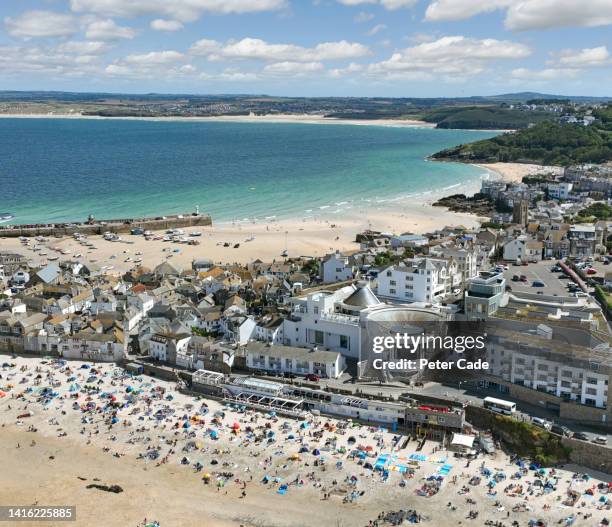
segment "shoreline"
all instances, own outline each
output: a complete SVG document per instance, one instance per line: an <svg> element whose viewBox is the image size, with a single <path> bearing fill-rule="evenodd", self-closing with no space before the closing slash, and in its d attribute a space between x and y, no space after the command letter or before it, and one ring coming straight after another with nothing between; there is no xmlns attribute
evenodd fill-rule
<svg viewBox="0 0 612 527"><path fill-rule="evenodd" d="M276 114L256 115L196 116L111 116L85 115L73 113L57 114L0 114L0 118L37 119L79 119L102 120L131 120L173 122L218 122L275 123L312 124L326 124L402 127L427 128L435 128L436 124L418 120L408 119L373 119L369 120L333 118L327 118L323 116L310 114Z"/></svg>
<svg viewBox="0 0 612 527"><path fill-rule="evenodd" d="M248 263L257 258L267 261L283 260L281 253L287 248L289 258L302 256L321 257L338 250L343 251L357 250L356 235L368 229L396 234L408 232L422 234L451 226L456 227L475 228L485 219L472 214L452 212L446 208L434 207L433 203L445 195L456 193L472 194L478 191L483 178L494 177L496 172L485 168L487 172L479 177L437 191L432 190L413 195L384 199L374 199L350 203L336 209L316 209L286 218L267 217L213 222L212 226L196 226L183 229L187 238L191 232L200 232L202 236L194 237L200 244L195 246L165 242L161 239L148 241L141 235L121 234L121 242L106 241L99 235L91 235L86 238L96 246L93 250L83 246L71 236L56 238L50 237L44 244L33 241L30 246L24 246L18 238L3 238L0 229L0 249L20 252L28 256L33 263L39 265L50 263L47 256L60 261L77 260L100 265L114 272L125 272L134 267L137 252L142 265L153 268L168 258L184 269L190 267L192 259L207 258L218 264ZM43 256L32 250L36 246L42 247ZM156 231L156 235L163 235L163 231Z"/></svg>

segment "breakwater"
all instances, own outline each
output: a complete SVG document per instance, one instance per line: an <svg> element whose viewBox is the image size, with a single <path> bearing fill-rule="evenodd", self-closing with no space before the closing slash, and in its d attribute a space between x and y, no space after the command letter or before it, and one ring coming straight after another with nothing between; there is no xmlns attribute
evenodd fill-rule
<svg viewBox="0 0 612 527"><path fill-rule="evenodd" d="M162 230L198 226L208 226L212 225L211 215L191 213L189 214L152 217L100 220L91 220L83 222L0 226L0 237L65 236L77 233L88 235L100 235L106 232L117 233L128 233L134 229L157 231Z"/></svg>

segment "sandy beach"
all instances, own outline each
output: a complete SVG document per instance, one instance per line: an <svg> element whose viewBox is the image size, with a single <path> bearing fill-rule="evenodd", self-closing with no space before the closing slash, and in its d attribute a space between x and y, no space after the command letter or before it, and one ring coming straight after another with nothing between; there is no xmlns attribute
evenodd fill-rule
<svg viewBox="0 0 612 527"><path fill-rule="evenodd" d="M513 183L520 183L523 177L530 175L535 175L553 173L551 174L559 175L563 173L563 167L531 164L515 163L503 163L499 162L497 163L484 164L478 163L473 165L495 172L505 181Z"/></svg>
<svg viewBox="0 0 612 527"><path fill-rule="evenodd" d="M247 263L257 258L267 261L282 259L281 254L286 248L289 257L308 256L322 256L336 250L356 250L355 235L363 230L371 229L394 233L412 232L424 233L448 226L462 225L470 229L478 225L478 217L466 214L457 214L430 204L438 199L439 191L423 197L420 203L410 200L355 206L338 214L317 212L294 219L271 219L215 223L213 217L213 226L184 229L187 238L193 231L203 233L197 239L201 245L193 246L155 240L146 241L143 236L122 235L119 242L107 242L100 236L89 237L88 241L93 242L95 249L87 248L69 236L61 239L49 238L47 242L39 243L32 239L29 246L24 246L18 238L0 238L0 250L14 250L26 254L35 264L41 264L56 256L61 260L75 260L91 262L106 266L112 266L114 270L124 271L134 266L133 260L140 259L145 266L153 267L168 257L183 267L188 267L194 258L209 259L217 263ZM479 182L474 183L457 190L473 192L478 190Z"/></svg>
<svg viewBox="0 0 612 527"><path fill-rule="evenodd" d="M143 376L131 377L113 365L0 356L0 450L5 453L0 479L3 504L76 505L78 526L103 525L129 527L157 521L162 527L175 526L357 527L370 525L382 512L414 510L414 518L431 525L454 526L475 515L480 525L489 520L526 525L529 520L544 518L551 524L571 518L579 525L598 525L610 510L603 486L597 488L603 476L572 467L538 472L517 466L501 451L468 463L428 440L417 454L415 440L406 444L387 430L314 415L301 421L230 408L215 401L178 393L175 384ZM382 456L387 456L391 467L406 467L382 472L369 468ZM122 488L117 494L104 489L113 484Z"/></svg>
<svg viewBox="0 0 612 527"><path fill-rule="evenodd" d="M201 117L197 116L191 117L174 116L166 117L120 117L111 117L91 115L84 115L76 113L47 113L43 114L29 113L20 114L0 113L0 118L11 118L88 119L113 119L159 121L180 121L189 122L198 121L243 122L260 123L264 122L281 123L326 124L343 124L373 126L387 126L410 127L435 128L436 124L418 120L408 119L349 119L327 118L321 115L309 114L296 114L236 115Z"/></svg>

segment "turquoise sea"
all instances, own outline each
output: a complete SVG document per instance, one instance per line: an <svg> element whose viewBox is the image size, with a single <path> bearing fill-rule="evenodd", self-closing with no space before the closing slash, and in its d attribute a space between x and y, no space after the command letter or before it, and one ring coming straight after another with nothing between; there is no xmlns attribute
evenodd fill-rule
<svg viewBox="0 0 612 527"><path fill-rule="evenodd" d="M489 132L340 124L252 123L229 122L66 119L24 119L2 118L0 122L0 211L14 213L16 223L79 221L91 214L98 218L119 218L189 212L199 205L201 211L210 213L215 221L228 221L233 219L301 216L361 202L380 200L444 189L478 178L483 171L467 165L427 162L425 156L443 148L496 135Z"/></svg>

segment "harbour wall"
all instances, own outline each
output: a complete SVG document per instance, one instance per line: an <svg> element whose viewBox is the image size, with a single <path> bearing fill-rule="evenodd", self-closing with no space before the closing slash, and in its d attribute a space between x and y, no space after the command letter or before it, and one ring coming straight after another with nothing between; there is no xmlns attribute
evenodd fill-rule
<svg viewBox="0 0 612 527"><path fill-rule="evenodd" d="M106 232L117 233L128 233L135 228L154 231L199 226L212 226L212 220L209 215L201 214L187 214L181 215L164 216L147 218L137 218L102 220L96 220L91 222L24 225L0 226L0 237L63 236L69 236L77 232L86 235L99 235Z"/></svg>

